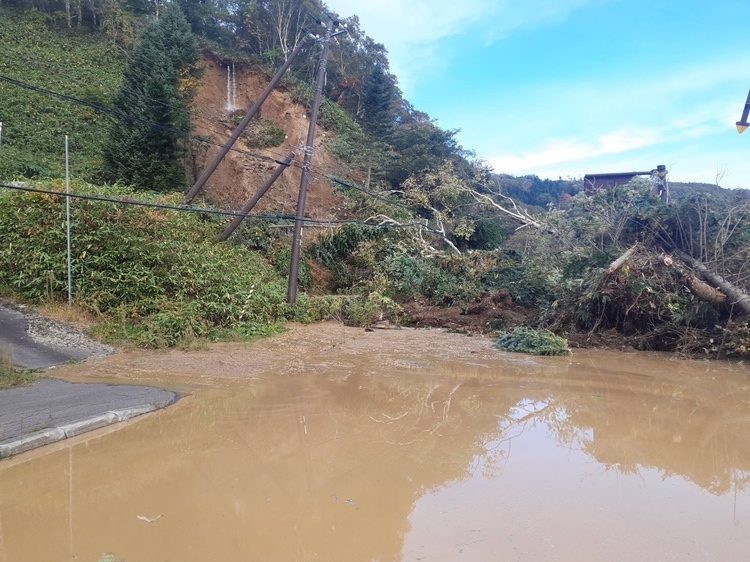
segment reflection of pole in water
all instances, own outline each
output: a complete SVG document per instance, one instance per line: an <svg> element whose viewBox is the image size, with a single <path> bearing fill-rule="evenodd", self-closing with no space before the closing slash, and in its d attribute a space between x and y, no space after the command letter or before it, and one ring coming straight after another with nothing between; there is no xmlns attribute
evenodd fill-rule
<svg viewBox="0 0 750 562"><path fill-rule="evenodd" d="M68 448L69 452L69 536L70 554L70 558L74 559L73 552L73 463L72 446Z"/></svg>
<svg viewBox="0 0 750 562"><path fill-rule="evenodd" d="M5 553L4 540L3 530L2 517L2 513L0 510L0 562L7 562Z"/></svg>

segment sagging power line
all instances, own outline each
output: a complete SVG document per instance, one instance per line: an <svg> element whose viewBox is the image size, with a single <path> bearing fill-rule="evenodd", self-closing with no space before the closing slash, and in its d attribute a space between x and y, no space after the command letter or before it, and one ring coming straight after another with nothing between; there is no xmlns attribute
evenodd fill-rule
<svg viewBox="0 0 750 562"><path fill-rule="evenodd" d="M24 185L0 183L0 188L10 190L48 195L63 198L67 197L80 200L100 202L122 205L143 207L180 212L237 217L269 221L296 221L296 216L289 214L271 214L267 213L251 214L237 211L190 206L183 206L115 198L88 194L69 193L30 187ZM310 226L320 226L328 228L333 225L355 224L372 228L388 229L403 228L425 228L422 223L389 224L378 225L355 219L322 219L304 218L303 221Z"/></svg>
<svg viewBox="0 0 750 562"><path fill-rule="evenodd" d="M97 111L152 128L160 130L204 144L222 146L221 144L208 138L195 135L187 131L170 127L156 123L110 108L96 104L65 94L37 86L2 75L0 75L0 80L13 85L60 99L88 107ZM229 150L265 161L272 162L276 162L275 158L246 150L233 147Z"/></svg>

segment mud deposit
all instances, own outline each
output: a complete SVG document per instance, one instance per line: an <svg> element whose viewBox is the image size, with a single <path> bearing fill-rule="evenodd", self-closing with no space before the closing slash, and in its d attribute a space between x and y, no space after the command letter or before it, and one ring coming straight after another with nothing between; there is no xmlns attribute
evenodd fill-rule
<svg viewBox="0 0 750 562"><path fill-rule="evenodd" d="M661 355L579 351L569 358L533 358L497 352L487 340L436 331L393 330L371 332L330 325L298 327L276 338L247 345L220 345L205 351L121 354L56 371L67 378L85 380L96 377L162 385L191 394L171 408L112 429L89 434L0 463L0 562L99 560L128 562L254 560L274 561L553 560L747 560L750 546L750 373L740 364L675 361Z"/></svg>

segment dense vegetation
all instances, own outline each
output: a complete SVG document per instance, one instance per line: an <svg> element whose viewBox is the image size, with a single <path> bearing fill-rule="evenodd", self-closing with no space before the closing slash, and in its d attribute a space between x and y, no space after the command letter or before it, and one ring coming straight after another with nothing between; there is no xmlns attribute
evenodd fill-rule
<svg viewBox="0 0 750 562"><path fill-rule="evenodd" d="M290 239L267 218L248 221L228 245L214 243L223 223L212 215L86 201L73 203L76 300L83 309L98 316L100 333L149 346L173 345L197 337L250 336L274 331L286 319L312 320L331 315L356 324L422 322L432 309L454 309L457 315L444 324L501 332L522 322L568 336L572 344L598 343L611 334L641 349L675 350L690 354L746 356L750 349L746 312L734 299L713 295L697 262L741 291L750 287L750 203L746 193L687 185L674 190L674 204L664 205L648 180L586 195L577 182L498 174L458 144L455 131L446 131L404 99L389 68L385 48L364 34L354 16L342 20L349 32L332 44L320 124L336 134L326 145L348 171L333 181L344 199L347 224L322 232L305 247L300 283L310 296L291 309L285 302ZM327 19L318 0L223 3L200 0L176 0L172 3L36 1L16 0L1 6L0 119L4 125L0 164L0 184L20 179L40 188L62 189L62 134L72 135L75 159L76 191L171 204L179 202L188 162L202 141L190 132L191 96L200 77L196 45L223 60L258 65L272 72L304 35ZM34 301L62 298L66 290L61 199L47 195L0 192L0 293ZM293 100L309 107L319 46L310 41L282 84ZM247 147L275 146L284 133L272 123L259 122L244 138ZM502 336L511 346L526 349L523 339L547 332L521 331ZM29 85L72 96L87 105L31 89ZM461 324L474 315L480 323Z"/></svg>

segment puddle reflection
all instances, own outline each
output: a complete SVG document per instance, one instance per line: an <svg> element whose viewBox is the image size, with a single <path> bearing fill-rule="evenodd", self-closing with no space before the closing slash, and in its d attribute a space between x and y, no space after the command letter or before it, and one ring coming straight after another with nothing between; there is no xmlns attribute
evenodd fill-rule
<svg viewBox="0 0 750 562"><path fill-rule="evenodd" d="M109 433L93 434L0 464L0 562L39 560L99 560L108 553L123 561L290 560L454 560L460 555L472 560L709 559L739 560L750 547L750 380L740 367L669 361L661 357L582 352L573 359L521 360L501 354L469 365L420 357L421 367L399 376L388 369L353 369L351 360L323 375L259 376L250 383L235 382L202 389L173 407Z"/></svg>

